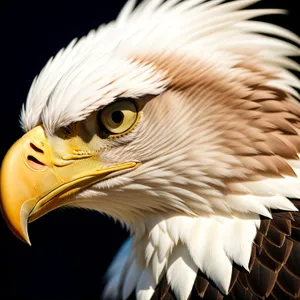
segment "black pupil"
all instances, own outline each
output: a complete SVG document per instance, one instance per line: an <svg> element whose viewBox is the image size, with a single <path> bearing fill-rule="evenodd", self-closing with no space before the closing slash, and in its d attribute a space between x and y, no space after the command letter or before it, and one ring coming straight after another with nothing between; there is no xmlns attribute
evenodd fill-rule
<svg viewBox="0 0 300 300"><path fill-rule="evenodd" d="M124 113L123 115L122 111L115 111L111 114L113 115L111 116L113 121L118 124L122 122L124 118Z"/></svg>

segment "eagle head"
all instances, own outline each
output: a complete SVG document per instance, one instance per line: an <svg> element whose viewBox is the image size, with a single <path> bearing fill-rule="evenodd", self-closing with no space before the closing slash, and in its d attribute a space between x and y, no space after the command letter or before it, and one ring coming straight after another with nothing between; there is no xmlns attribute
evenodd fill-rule
<svg viewBox="0 0 300 300"><path fill-rule="evenodd" d="M105 292L107 296L118 298L119 291L125 300L135 287L138 299L150 299L156 286L165 274L178 299L187 299L199 270L209 278L224 295L230 291L233 263L248 271L253 242L261 223L261 216L272 219L272 210L298 211L288 197L300 198L299 162L300 140L300 107L297 101L300 82L289 70L300 70L297 63L287 57L299 55L299 38L291 32L277 26L251 19L265 15L283 13L276 9L244 9L258 0L242 0L226 2L222 0L205 1L199 0L176 1L148 0L135 7L135 1L129 0L117 19L82 38L74 41L50 60L32 84L20 118L25 133L11 148L4 159L1 172L1 203L3 214L10 228L21 239L29 243L26 224L61 206L86 208L103 212L127 225L131 232L131 239L126 243L117 259L119 271L113 265L109 272L110 279Z"/></svg>

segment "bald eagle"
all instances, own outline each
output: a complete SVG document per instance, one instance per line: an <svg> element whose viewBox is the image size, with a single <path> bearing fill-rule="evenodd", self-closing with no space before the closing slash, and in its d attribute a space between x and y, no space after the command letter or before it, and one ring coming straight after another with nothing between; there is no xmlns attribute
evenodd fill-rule
<svg viewBox="0 0 300 300"><path fill-rule="evenodd" d="M134 292L138 300L159 299L300 299L300 145L300 114L299 95L300 81L292 72L300 70L300 66L289 57L300 55L300 40L295 34L281 27L252 19L269 14L280 14L285 11L277 9L255 9L247 8L259 0L238 0L226 2L222 0L145 0L137 6L134 0L129 0L116 20L71 43L50 60L33 83L21 112L21 125L26 133L10 148L3 161L1 171L1 206L3 215L9 227L22 240L30 244L27 229L28 223L59 207L78 207L91 209L110 215L130 228L131 237L123 246L108 271L108 278L103 299L127 299Z"/></svg>

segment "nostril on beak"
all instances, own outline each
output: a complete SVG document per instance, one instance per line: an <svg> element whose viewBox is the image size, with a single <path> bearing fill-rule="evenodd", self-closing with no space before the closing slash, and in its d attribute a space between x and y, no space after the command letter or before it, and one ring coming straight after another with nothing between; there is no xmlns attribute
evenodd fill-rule
<svg viewBox="0 0 300 300"><path fill-rule="evenodd" d="M37 170L42 170L46 168L45 164L40 161L33 156L32 155L28 155L30 156L27 156L27 160L28 164L32 169Z"/></svg>
<svg viewBox="0 0 300 300"><path fill-rule="evenodd" d="M35 145L32 143L30 143L30 147L35 151L39 153L44 153L44 151L43 150L39 148Z"/></svg>

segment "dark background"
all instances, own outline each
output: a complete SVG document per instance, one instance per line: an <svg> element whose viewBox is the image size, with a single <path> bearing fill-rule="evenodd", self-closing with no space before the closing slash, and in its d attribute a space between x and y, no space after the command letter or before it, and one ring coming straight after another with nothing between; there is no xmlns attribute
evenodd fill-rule
<svg viewBox="0 0 300 300"><path fill-rule="evenodd" d="M32 243L31 247L18 240L9 230L0 215L0 299L14 298L43 299L100 299L101 290L103 286L103 276L114 255L128 234L120 226L107 217L95 212L70 209L54 211L29 225L29 234ZM0 0L0 67L1 77L0 86L1 90L0 97L0 162L8 149L22 133L19 127L18 119L21 106L25 99L34 76L38 74L49 58L70 42L73 38L87 34L92 29L115 18L125 1L120 0L100 1L44 1ZM274 22L300 34L298 0L265 0L256 7L284 8L290 11L288 16L273 16L264 19ZM16 186L11 188L19 188L16 181Z"/></svg>

